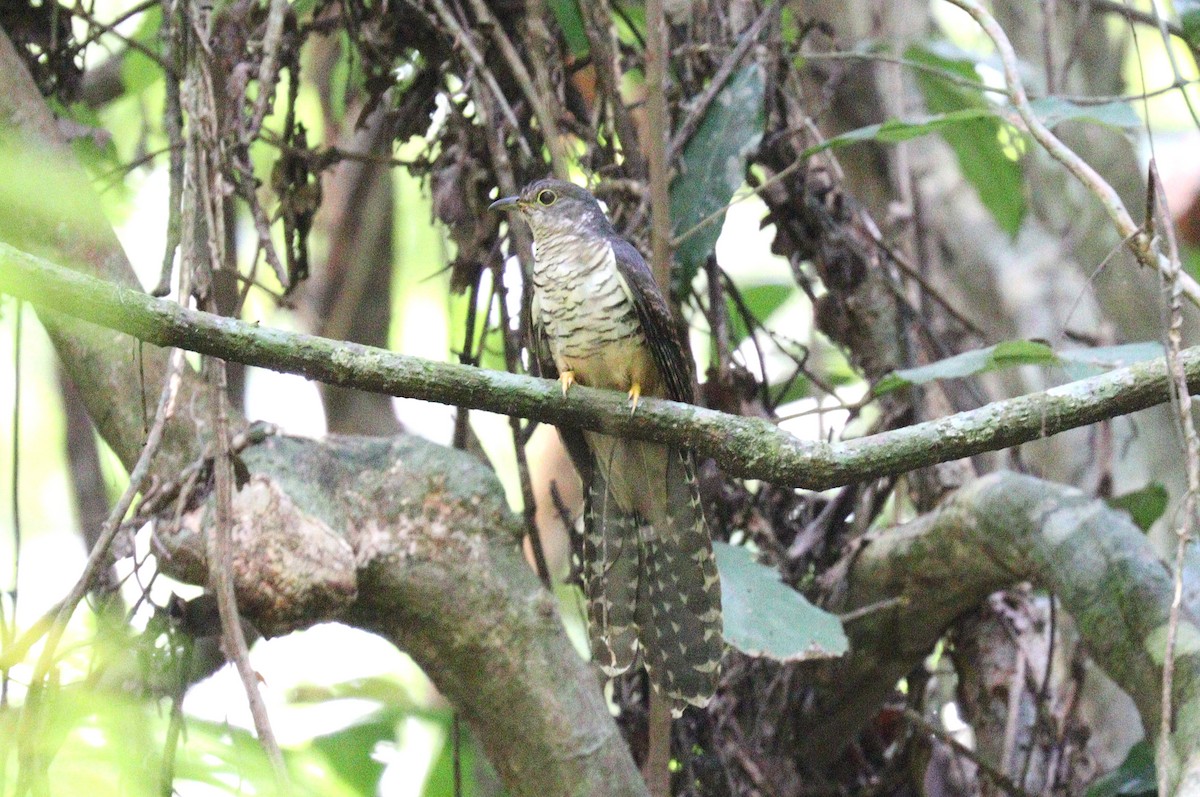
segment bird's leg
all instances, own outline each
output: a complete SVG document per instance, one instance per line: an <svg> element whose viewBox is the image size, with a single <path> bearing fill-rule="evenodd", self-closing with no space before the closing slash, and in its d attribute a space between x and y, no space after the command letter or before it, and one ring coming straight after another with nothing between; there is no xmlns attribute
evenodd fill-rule
<svg viewBox="0 0 1200 797"><path fill-rule="evenodd" d="M567 370L560 373L559 380L561 384L563 396L566 396L569 389L575 382L575 376L573 371Z"/></svg>
<svg viewBox="0 0 1200 797"><path fill-rule="evenodd" d="M628 392L628 396L631 403L631 415L635 412L641 395L641 384L635 381Z"/></svg>

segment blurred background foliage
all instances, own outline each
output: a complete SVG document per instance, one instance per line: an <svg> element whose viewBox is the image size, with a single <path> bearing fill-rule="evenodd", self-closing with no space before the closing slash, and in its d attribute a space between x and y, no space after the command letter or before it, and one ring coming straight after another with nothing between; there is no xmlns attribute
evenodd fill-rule
<svg viewBox="0 0 1200 797"><path fill-rule="evenodd" d="M869 31L833 26L839 3L684 3L672 14L670 200L676 254L670 287L697 359L707 405L772 418L807 439L854 436L938 413L902 389L949 380L943 406L960 409L1015 390L1014 366L1043 366L1025 387L1077 376L1071 365L1104 368L1156 354L1154 327L1123 327L1101 295L1095 324L1061 314L1051 325L1020 322L1041 309L922 261L954 248L920 225L939 210L887 195L860 174L873 168L884 184L901 143L934 138L956 165L941 174L968 187L986 215L972 217L1014 260L1028 256L1038 223L1072 240L1041 205L1074 189L1044 182L1038 158L1003 99L993 50L965 16L935 0L919 4L923 27L906 47L901 23ZM231 197L225 223L229 259L215 286L218 308L246 319L494 369L534 370L523 340L519 239L483 209L498 192L557 169L597 190L621 231L648 251L645 89L646 13L639 2L400 2L297 0L286 6L276 97L259 130L212 107L212 134L229 144L230 159L213 167ZM155 575L150 537L144 530L68 633L51 707L52 730L37 742L53 759L53 793L257 793L272 790L270 772L229 667L202 679L192 667L214 639L177 631L199 590ZM178 125L204 107L180 93L195 11L184 2L0 2L0 27L15 41L88 173L144 287L155 288L177 244L171 210L185 140ZM253 659L300 793L413 795L492 794L499 788L450 709L406 656L373 637L338 625L257 643ZM6 299L0 309L0 469L0 581L4 586L2 643L8 647L73 585L95 529L127 480L123 469L92 428L33 315ZM1102 127L1144 157L1153 130L1193 273L1200 273L1200 174L1195 55L1200 48L1200 7L1177 1L1170 49L1149 25L1134 39L1128 17L1082 1L1023 5L1055 17L1056 37L1104 36L1116 64L1110 93L1079 84L1075 51L1051 41L1043 63L1026 62L1042 118L1089 136ZM574 512L570 472L552 437L498 416L330 389L266 371L233 369L230 390L248 418L270 420L292 434L418 434L481 453L499 473L517 512L536 494L543 545L556 576L568 569L561 512ZM725 538L754 546L794 585L807 589L844 540L876 524L909 518L929 505L918 489L891 481L822 495L729 481L709 469L705 494ZM83 199L54 168L0 145L0 238L29 239L50 204L58 217ZM234 93L261 64L266 7L244 0L218 0L211 9L214 81ZM1007 464L1061 475L1101 495L1144 486L1122 474L1110 443L1097 470L1031 446ZM0 719L0 792L18 790L12 741L35 649L3 672ZM840 788L886 790L891 736L881 719ZM852 63L896 69L923 107L858 97ZM1176 474L1151 473L1146 501L1126 499L1149 529L1180 482ZM863 307L881 273L891 292L888 312ZM945 686L934 711L957 733L955 696ZM996 282L1050 291L1031 277L996 271ZM564 588L564 617L578 636L577 598ZM730 677L754 684L761 668L748 664ZM874 112L856 123L844 107L857 101ZM128 650L136 650L140 668L123 669ZM1085 253L1078 263L1088 273L1101 263ZM1136 93L1174 86L1142 102ZM940 657L931 671L951 678ZM1151 3L1132 4L1153 20Z"/></svg>

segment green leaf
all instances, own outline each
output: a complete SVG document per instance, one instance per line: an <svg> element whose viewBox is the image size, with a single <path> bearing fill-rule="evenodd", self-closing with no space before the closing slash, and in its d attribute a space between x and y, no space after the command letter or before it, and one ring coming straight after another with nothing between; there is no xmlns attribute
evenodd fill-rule
<svg viewBox="0 0 1200 797"><path fill-rule="evenodd" d="M1032 341L1016 340L962 353L927 365L894 371L881 379L875 386L875 394L880 395L905 386L924 384L935 380L967 377L999 369L1023 365L1056 365L1060 363L1059 358L1050 347L1043 343Z"/></svg>
<svg viewBox="0 0 1200 797"><path fill-rule="evenodd" d="M1153 482L1141 489L1108 499L1107 503L1114 508L1124 510L1130 514L1135 524L1144 532L1149 532L1150 528L1166 511L1169 501L1168 491L1163 485Z"/></svg>
<svg viewBox="0 0 1200 797"><path fill-rule="evenodd" d="M1129 103L1117 101L1096 105L1080 105L1059 97L1047 97L1033 100L1029 103L1037 117L1050 128L1064 121L1088 121L1119 129L1139 128L1144 124L1134 109Z"/></svg>
<svg viewBox="0 0 1200 797"><path fill-rule="evenodd" d="M1200 47L1200 0L1175 0L1174 7L1179 16L1181 28L1185 39L1191 47Z"/></svg>
<svg viewBox="0 0 1200 797"><path fill-rule="evenodd" d="M163 70L158 63L140 51L131 47L125 51L121 65L121 76L125 95L136 95L163 78ZM131 38L155 53L161 55L162 45L159 33L162 22L162 14L161 7L156 5L148 10L141 18L137 28Z"/></svg>
<svg viewBox="0 0 1200 797"><path fill-rule="evenodd" d="M578 59L586 57L590 51L590 43L588 39L582 14L577 0L549 0L549 6L564 37L571 55Z"/></svg>
<svg viewBox="0 0 1200 797"><path fill-rule="evenodd" d="M940 131L949 126L983 118L996 116L995 110L988 108L972 108L945 113L929 115L910 121L892 118L882 123L865 126L830 138L805 150L803 157L808 157L824 150L872 140L887 143L897 143Z"/></svg>
<svg viewBox="0 0 1200 797"><path fill-rule="evenodd" d="M453 746L453 718L452 711L446 710L440 713L438 720L443 729L444 742L427 776L423 793L424 797L449 797L456 794L454 787ZM460 746L460 769L462 776L462 795L473 795L477 793L474 777L475 767L475 750L471 736L464 724L461 729Z"/></svg>
<svg viewBox="0 0 1200 797"><path fill-rule="evenodd" d="M837 617L812 605L801 594L781 582L776 570L757 563L746 548L717 542L714 546L721 581L725 639L732 645L748 655L768 657L782 661L797 661L841 656L846 652L848 644L841 622Z"/></svg>
<svg viewBox="0 0 1200 797"><path fill-rule="evenodd" d="M763 323L791 297L799 290L795 282L780 282L741 286L740 291L742 300L748 313L759 322ZM727 299L730 322L730 341L733 346L740 344L749 334L743 315L731 297Z"/></svg>
<svg viewBox="0 0 1200 797"><path fill-rule="evenodd" d="M1016 137L1015 128L991 114L986 114L977 119L943 127L939 132L954 151L965 179L973 186L1000 228L1015 237L1027 210L1022 172L1019 164L1006 150L1005 140ZM945 80L939 76L922 70L914 74L929 111L938 113L995 108L980 89ZM948 56L934 50L932 46L914 45L905 52L905 58L972 81L978 81L974 62L968 57Z"/></svg>
<svg viewBox="0 0 1200 797"><path fill-rule="evenodd" d="M679 236L689 231L704 219L724 208L744 182L745 160L761 140L765 122L763 76L757 64L750 64L736 73L714 99L683 152L679 172L670 189L671 217L674 223L674 235ZM715 221L689 235L676 249L672 285L673 293L678 297L686 294L697 272L713 251L722 226Z"/></svg>
<svg viewBox="0 0 1200 797"><path fill-rule="evenodd" d="M374 755L377 746L382 742L395 742L397 738L397 727L406 712L393 708L388 708L374 713L360 721L333 733L317 737L312 740L312 746L324 754L334 771L352 788L361 795L375 795L385 766Z"/></svg>
<svg viewBox="0 0 1200 797"><path fill-rule="evenodd" d="M1161 343L1154 341L1070 350L1057 353L1068 376L1072 379L1081 379L1134 363L1164 357L1164 349Z"/></svg>
<svg viewBox="0 0 1200 797"><path fill-rule="evenodd" d="M1157 781L1153 746L1144 739L1133 746L1123 762L1119 767L1098 779L1089 787L1086 793L1087 797L1146 797L1157 794Z"/></svg>

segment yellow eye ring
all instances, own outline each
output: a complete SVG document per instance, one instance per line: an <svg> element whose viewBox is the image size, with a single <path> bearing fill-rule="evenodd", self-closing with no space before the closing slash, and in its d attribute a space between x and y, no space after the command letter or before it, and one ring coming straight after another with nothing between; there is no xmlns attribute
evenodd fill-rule
<svg viewBox="0 0 1200 797"><path fill-rule="evenodd" d="M557 199L557 195L552 190L546 189L538 192L536 199L539 204L548 207L554 204Z"/></svg>

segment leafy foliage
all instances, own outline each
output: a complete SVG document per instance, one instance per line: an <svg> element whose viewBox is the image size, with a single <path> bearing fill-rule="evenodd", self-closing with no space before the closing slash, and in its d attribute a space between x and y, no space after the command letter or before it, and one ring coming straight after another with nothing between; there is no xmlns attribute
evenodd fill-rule
<svg viewBox="0 0 1200 797"><path fill-rule="evenodd" d="M972 185L1000 228L1015 236L1027 211L1022 173L1019 163L1006 150L1002 138L1014 136L1014 128L989 114L978 118L943 127L939 132L954 151L964 176ZM992 105L982 90L923 71L918 71L915 77L928 109L935 113L989 109ZM978 81L974 60L964 55L948 54L940 47L913 45L905 54L908 59L956 76L967 82Z"/></svg>
<svg viewBox="0 0 1200 797"><path fill-rule="evenodd" d="M716 96L695 133L684 149L679 174L670 188L671 216L676 236L687 235L675 251L676 260L672 281L673 291L678 298L684 296L702 265L712 253L721 231L721 224L713 222L689 234L695 226L714 213L721 212L744 182L746 159L762 138L765 121L763 101L765 89L761 69L754 63L741 69Z"/></svg>
<svg viewBox="0 0 1200 797"><path fill-rule="evenodd" d="M848 643L839 618L810 604L800 593L782 583L777 572L772 568L759 564L745 547L717 543L715 549L722 587L722 606L725 619L725 638L731 645L750 655L764 655L784 662L837 657L846 653Z"/></svg>
<svg viewBox="0 0 1200 797"><path fill-rule="evenodd" d="M964 352L930 364L909 369L901 369L887 375L875 385L875 394L881 395L902 387L923 384L940 379L961 378L1023 365L1061 366L1071 379L1079 379L1136 362L1162 356L1161 344L1150 342L1056 352L1043 342L1018 340L1004 342L983 348Z"/></svg>
<svg viewBox="0 0 1200 797"><path fill-rule="evenodd" d="M1161 484L1153 482L1141 489L1116 496L1107 501L1110 506L1128 512L1137 526L1144 532L1148 532L1153 524L1165 513L1169 503L1169 495L1167 489Z"/></svg>

